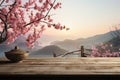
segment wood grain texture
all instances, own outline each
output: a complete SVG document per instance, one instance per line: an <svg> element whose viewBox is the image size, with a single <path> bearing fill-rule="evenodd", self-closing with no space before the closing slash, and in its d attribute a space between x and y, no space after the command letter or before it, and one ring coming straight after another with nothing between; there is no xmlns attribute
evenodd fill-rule
<svg viewBox="0 0 120 80"><path fill-rule="evenodd" d="M65 58L49 58L29 59L23 60L23 62L16 63L12 63L5 59L0 59L0 75L17 75L15 74L22 75L89 75L87 74L92 75L102 75L100 74L105 75L107 74L112 75L119 75L120 73L120 58L80 58L82 57L76 58L69 58L63 57Z"/></svg>

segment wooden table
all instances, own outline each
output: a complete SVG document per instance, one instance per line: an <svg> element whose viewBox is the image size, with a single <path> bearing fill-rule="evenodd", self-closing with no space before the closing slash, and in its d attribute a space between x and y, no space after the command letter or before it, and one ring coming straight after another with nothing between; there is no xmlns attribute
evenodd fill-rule
<svg viewBox="0 0 120 80"><path fill-rule="evenodd" d="M24 62L16 63L12 63L5 59L0 59L0 75L30 75L34 75L32 76L37 75L120 75L120 58L84 58L78 57L80 58L47 58L31 59L27 59L22 61Z"/></svg>

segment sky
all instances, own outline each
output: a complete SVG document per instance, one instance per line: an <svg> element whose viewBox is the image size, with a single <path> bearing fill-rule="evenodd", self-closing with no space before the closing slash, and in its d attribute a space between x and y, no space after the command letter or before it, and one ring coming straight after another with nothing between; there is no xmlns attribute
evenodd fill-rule
<svg viewBox="0 0 120 80"><path fill-rule="evenodd" d="M43 39L41 40L47 41L49 39L49 41L47 42L54 40L74 39L81 38L85 38L99 34L102 34L110 31L111 26L113 26L119 24L120 24L120 0L57 0L62 2L62 8L57 10L53 12L54 16L54 20L57 22L59 22L67 27L71 28L70 29L69 31L64 31L66 30L60 31L52 29L47 29L43 34ZM48 36L48 39L47 38Z"/></svg>

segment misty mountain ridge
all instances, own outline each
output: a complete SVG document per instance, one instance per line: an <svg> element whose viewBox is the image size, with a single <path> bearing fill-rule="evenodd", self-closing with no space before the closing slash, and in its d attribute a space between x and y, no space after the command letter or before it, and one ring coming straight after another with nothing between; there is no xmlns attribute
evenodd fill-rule
<svg viewBox="0 0 120 80"><path fill-rule="evenodd" d="M26 45L26 38L23 36L18 37L15 41L16 42L9 44L11 45L6 45L6 42L5 42L1 44L0 45L0 56L4 56L4 52L6 52L12 49L14 49L14 48L16 45L20 47L22 49L26 51L30 51L30 53L34 54L35 52L35 55L39 55L36 53L40 53L40 55L45 55L47 56L47 54L51 56L53 56L53 53L57 53L59 54L63 53L67 51L72 51L80 49L80 46L83 45L86 47L84 48L91 48L91 47L96 45L100 43L104 43L109 41L115 37L116 37L116 34L112 34L116 32L115 31L113 31L103 34L98 35L86 38L79 38L74 40L68 39L67 39L63 41L55 41L51 43L51 46L47 46L42 48L43 47L36 45L38 44L35 44L35 48L33 49L29 49ZM53 46L54 44L54 48L52 48ZM114 42L116 41L111 41ZM57 45L57 49L56 47ZM58 53L57 51L58 49ZM61 50L62 49L64 50ZM44 51L44 54L43 53Z"/></svg>
<svg viewBox="0 0 120 80"><path fill-rule="evenodd" d="M49 57L47 56L52 57L53 57L53 53L54 54L58 55L66 53L67 51L55 45L49 45L47 46L46 46L36 51L31 52L30 57Z"/></svg>
<svg viewBox="0 0 120 80"><path fill-rule="evenodd" d="M98 45L98 44L107 42L117 36L115 33L114 35L115 31L113 31L103 34L101 34L86 38L79 38L74 40L68 39L61 41L55 41L50 44L56 45L60 47L69 51L72 51L80 48L81 45L85 46L85 48L91 48L93 46Z"/></svg>

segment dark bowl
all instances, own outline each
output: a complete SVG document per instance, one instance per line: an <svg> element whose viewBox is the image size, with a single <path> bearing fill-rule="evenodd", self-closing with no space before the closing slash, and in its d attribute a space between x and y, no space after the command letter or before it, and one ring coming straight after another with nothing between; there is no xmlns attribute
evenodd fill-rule
<svg viewBox="0 0 120 80"><path fill-rule="evenodd" d="M15 53L17 54L13 53L5 52L5 56L8 57L6 58L13 62L19 62L27 58L28 54L28 53L23 54L19 54Z"/></svg>

